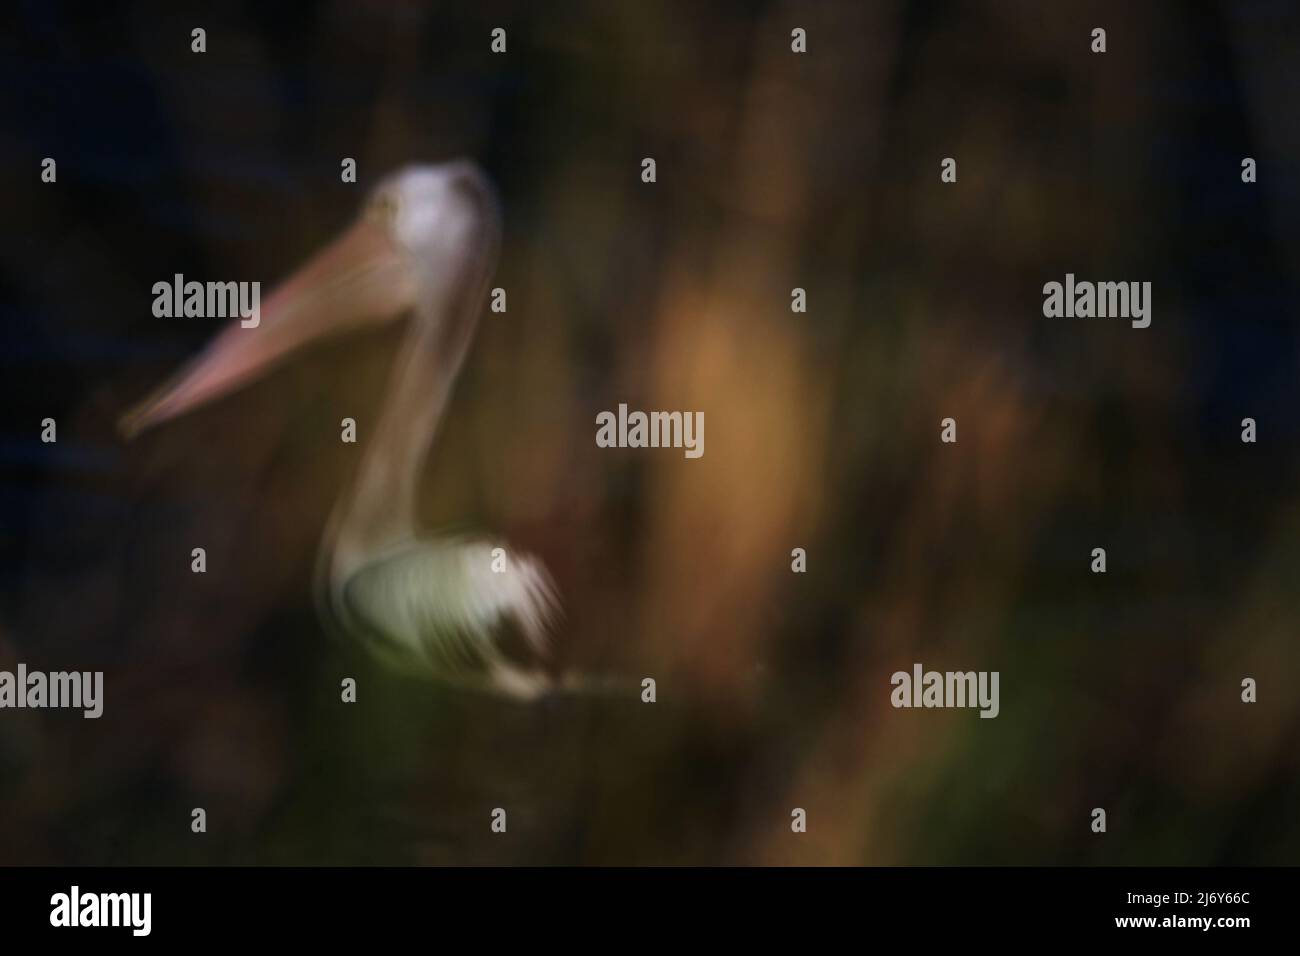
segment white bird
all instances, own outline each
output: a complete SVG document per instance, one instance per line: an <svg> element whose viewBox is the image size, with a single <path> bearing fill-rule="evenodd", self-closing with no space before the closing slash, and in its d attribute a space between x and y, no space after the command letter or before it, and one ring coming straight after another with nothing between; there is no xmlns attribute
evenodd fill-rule
<svg viewBox="0 0 1300 956"><path fill-rule="evenodd" d="M548 631L559 608L555 590L541 561L489 541L417 535L416 516L418 479L477 326L500 242L500 218L493 188L473 163L461 161L438 165L410 166L378 184L356 222L273 293L262 306L260 324L245 329L237 318L172 380L122 418L121 427L128 436L184 414L256 379L308 341L408 317L409 327L400 346L384 404L351 488L340 496L322 539L317 566L317 602L324 618L393 666L518 697L533 697L555 686L540 664L548 650ZM503 651L502 632L512 622L525 639L531 661L523 664Z"/></svg>

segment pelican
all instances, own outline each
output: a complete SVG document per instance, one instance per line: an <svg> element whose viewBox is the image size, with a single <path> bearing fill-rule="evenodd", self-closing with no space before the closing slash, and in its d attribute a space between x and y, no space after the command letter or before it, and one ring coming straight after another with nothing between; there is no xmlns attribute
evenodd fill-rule
<svg viewBox="0 0 1300 956"><path fill-rule="evenodd" d="M120 427L128 438L220 398L265 374L308 342L406 318L407 324L381 411L352 483L337 500L320 545L315 575L317 608L329 628L361 641L376 657L398 668L527 700L557 686L542 666L559 603L551 580L540 560L485 539L420 535L416 520L418 480L476 329L500 243L500 217L494 190L476 166L464 160L444 164L410 166L389 176L374 189L355 223L267 297L256 328L232 321L188 365L121 419ZM522 653L508 653L502 636L512 627L523 636Z"/></svg>

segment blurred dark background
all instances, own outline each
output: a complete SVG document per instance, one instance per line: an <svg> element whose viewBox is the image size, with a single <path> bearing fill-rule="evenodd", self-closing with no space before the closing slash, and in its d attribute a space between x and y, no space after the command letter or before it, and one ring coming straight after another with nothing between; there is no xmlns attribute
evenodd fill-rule
<svg viewBox="0 0 1300 956"><path fill-rule="evenodd" d="M1295 863L1300 852L1300 596L1300 486L1295 290L1300 253L1299 10L1291 3L874 2L72 3L27 1L0 12L0 668L105 670L105 713L0 710L0 863L1045 863L1202 864ZM565 599L558 651L575 670L657 679L659 700L564 697L524 706L390 675L323 635L309 599L313 553L357 450L338 441L338 419L372 420L397 337L383 333L320 348L276 375L131 445L117 438L114 420L211 336L216 320L153 318L151 285L172 278L263 281L264 293L354 216L368 187L399 166L462 156L479 162L501 190L507 235L495 283L508 289L509 313L486 315L424 482L426 523L496 532L548 561ZM1001 715L890 709L889 674L918 660L928 668L1001 671ZM618 406L705 411L706 455L594 448L595 414ZM1041 288L1065 276L1153 282L1153 322L1043 318ZM939 444L939 420L958 419L959 443ZM340 679L358 678L358 703L339 703ZM508 809L508 834L489 833L491 808ZM958 183L939 183L940 159L958 159ZM790 833L790 808L808 810L808 834ZM340 183L341 158L358 160L358 185ZM792 287L808 290L808 314L789 312ZM808 573L790 573L791 548L808 549ZM207 809L208 833L190 833L190 808ZM1108 573L1089 573L1092 548L1107 548ZM39 182L44 156L58 160L58 184ZM808 54L790 53L792 28L808 30ZM508 30L508 54L492 55L489 32ZM1109 833L1089 832L1095 806L1107 808ZM1258 443L1240 442L1242 417L1258 420ZM1259 681L1259 703L1239 701L1245 676ZM189 572L194 546L207 548L207 574ZM58 444L40 443L44 417L58 420ZM1106 28L1108 53L1090 53L1092 28ZM644 156L657 159L658 183L639 181ZM1258 183L1241 183L1244 156L1258 160ZM207 30L207 53L190 52L192 28Z"/></svg>

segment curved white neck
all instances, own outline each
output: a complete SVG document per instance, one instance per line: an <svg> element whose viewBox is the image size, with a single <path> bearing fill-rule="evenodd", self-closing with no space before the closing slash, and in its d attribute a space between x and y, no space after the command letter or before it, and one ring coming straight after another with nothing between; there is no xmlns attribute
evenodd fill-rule
<svg viewBox="0 0 1300 956"><path fill-rule="evenodd" d="M329 558L329 575L336 584L372 556L412 539L416 534L419 479L476 330L495 259L499 229L494 208L485 208L470 248L464 250L458 267L427 281L407 320L409 326L395 357L384 402L353 482L338 502L321 546Z"/></svg>

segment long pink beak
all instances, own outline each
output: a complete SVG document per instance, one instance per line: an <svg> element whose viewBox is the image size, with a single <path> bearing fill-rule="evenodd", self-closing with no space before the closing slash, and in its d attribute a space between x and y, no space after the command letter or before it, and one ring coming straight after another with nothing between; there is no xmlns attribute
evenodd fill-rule
<svg viewBox="0 0 1300 956"><path fill-rule="evenodd" d="M393 243L382 223L373 216L364 216L280 286L262 304L259 324L245 328L236 317L189 363L170 380L120 418L119 427L128 439L149 428L187 413L238 388L265 374L287 355L309 341L394 318L414 305L416 291L414 271L403 252Z"/></svg>

